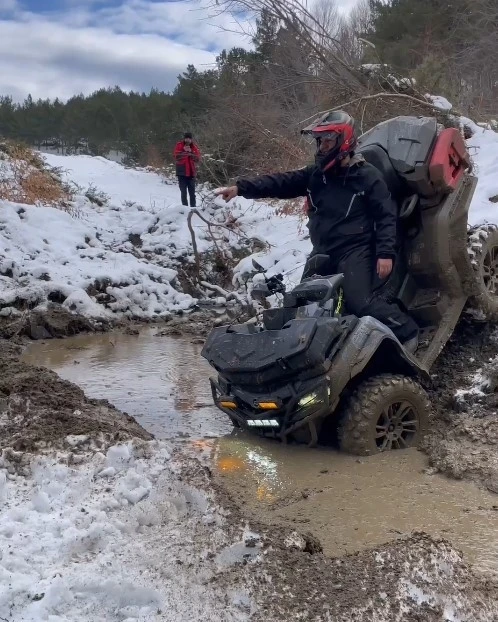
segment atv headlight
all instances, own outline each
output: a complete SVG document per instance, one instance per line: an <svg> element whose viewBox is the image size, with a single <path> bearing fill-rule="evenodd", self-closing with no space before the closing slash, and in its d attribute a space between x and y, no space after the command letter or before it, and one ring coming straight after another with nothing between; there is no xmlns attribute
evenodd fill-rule
<svg viewBox="0 0 498 622"><path fill-rule="evenodd" d="M298 403L299 407L303 408L311 406L316 404L323 403L323 399L317 392L313 392L306 395L300 399Z"/></svg>
<svg viewBox="0 0 498 622"><path fill-rule="evenodd" d="M251 419L247 420L247 425L251 427L279 427L279 423L277 420L273 419L267 420L255 419Z"/></svg>

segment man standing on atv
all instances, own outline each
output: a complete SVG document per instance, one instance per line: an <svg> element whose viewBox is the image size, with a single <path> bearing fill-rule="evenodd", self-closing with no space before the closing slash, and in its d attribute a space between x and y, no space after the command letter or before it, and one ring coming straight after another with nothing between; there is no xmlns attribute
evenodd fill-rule
<svg viewBox="0 0 498 622"><path fill-rule="evenodd" d="M196 207L195 183L196 173L196 165L200 159L200 150L193 140L191 132L185 132L183 140L178 142L175 147L174 152L176 167L176 174L178 178L179 186L181 193L181 200L183 205L188 206L187 191L188 191L190 202L190 207Z"/></svg>
<svg viewBox="0 0 498 622"><path fill-rule="evenodd" d="M221 189L217 192L227 201L239 196L252 199L273 198L288 199L302 196L307 198L308 226L313 250L303 272L303 279L316 273L311 260L314 255L327 254L330 262L319 270L322 276L344 273L343 291L348 310L359 317L369 315L379 320L391 329L407 350L414 352L418 345L418 325L395 304L387 302L380 294L379 289L391 274L396 256L397 207L379 171L354 152L357 142L353 118L341 110L326 114L301 132L316 139L315 164L295 171L238 180L235 186Z"/></svg>

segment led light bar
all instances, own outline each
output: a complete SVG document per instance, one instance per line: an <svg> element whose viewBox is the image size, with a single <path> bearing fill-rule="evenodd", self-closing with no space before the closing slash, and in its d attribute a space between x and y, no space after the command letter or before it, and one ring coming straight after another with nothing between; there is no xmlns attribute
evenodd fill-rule
<svg viewBox="0 0 498 622"><path fill-rule="evenodd" d="M262 419L264 420L256 419L250 419L252 420L247 420L247 425L251 427L279 427L279 423L277 420L273 419L267 420L269 419Z"/></svg>

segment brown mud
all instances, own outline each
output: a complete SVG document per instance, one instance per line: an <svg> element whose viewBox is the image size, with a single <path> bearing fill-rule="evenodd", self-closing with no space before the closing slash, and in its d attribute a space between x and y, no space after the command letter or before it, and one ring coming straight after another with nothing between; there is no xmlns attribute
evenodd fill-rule
<svg viewBox="0 0 498 622"><path fill-rule="evenodd" d="M394 539L422 531L436 538L444 537L465 554L465 559L481 572L498 576L498 498L493 493L482 490L469 482L450 480L440 475L427 473L427 457L415 450L396 451L361 459L328 449L315 449L312 453L305 447L289 447L241 436L220 439L216 444L211 466L214 478L241 507L245 514L267 524L277 524L290 528L311 531L321 541L325 555L339 557L381 545Z"/></svg>
<svg viewBox="0 0 498 622"><path fill-rule="evenodd" d="M436 470L452 478L471 480L498 494L498 367L496 358L498 354L498 329L496 325L465 319L459 324L452 338L431 371L432 383L428 388L434 409L429 433L423 447L429 457L430 464Z"/></svg>
<svg viewBox="0 0 498 622"><path fill-rule="evenodd" d="M24 309L19 316L0 317L0 338L20 343L30 340L61 338L86 332L98 332L109 330L112 326L121 324L119 322L101 321L92 321L79 315L71 313L58 304L50 304L45 311Z"/></svg>
<svg viewBox="0 0 498 622"><path fill-rule="evenodd" d="M427 387L434 408L431 418L429 433L423 446L434 469L455 479L470 479L494 492L498 492L498 395L495 391L498 380L498 365L491 362L498 352L498 326L463 318L454 334L431 371L432 380ZM54 303L44 312L29 312L17 318L0 318L0 337L9 338L11 342L26 343L27 339L39 339L59 338L84 333L108 331L116 327L129 334L137 334L139 324L128 321L104 322L93 322L68 312ZM191 313L179 315L157 324L157 336L182 336L191 342L200 345L213 326L231 321L238 322L246 319L237 315L241 310L197 309ZM472 390L476 375L480 373L491 379L480 393ZM456 399L457 391L464 392L463 397Z"/></svg>
<svg viewBox="0 0 498 622"><path fill-rule="evenodd" d="M184 335L199 339L204 338L215 325L225 324L233 321L242 322L249 318L245 315L241 315L239 308L232 310L209 308L199 308L187 313L179 313L174 316L159 319L147 320L132 320L124 318L118 318L91 320L75 313L71 313L59 304L51 302L45 310L21 309L19 315L13 316L0 317L0 339L5 339L20 343L24 343L29 340L39 340L68 337L84 333L106 332L115 328L119 328L130 334L135 334L141 325L155 324L162 327L162 334L176 336Z"/></svg>
<svg viewBox="0 0 498 622"><path fill-rule="evenodd" d="M249 526L251 531L244 539L244 558L233 563L230 574L222 573L210 579L229 592L236 586L243 588L249 583L252 588L252 597L257 607L251 618L254 622L280 622L284 621L323 622L492 622L498 618L498 582L492 577L485 577L477 573L464 562L462 554L446 540L418 532L353 554L333 557L325 555L319 540L300 526L294 529L279 523L263 524L253 517L248 520L247 512L210 473L209 469L184 459L182 479L200 488L210 488L214 493L214 499L224 510L227 515L225 526L234 539L240 536L240 530Z"/></svg>
<svg viewBox="0 0 498 622"><path fill-rule="evenodd" d="M105 400L91 400L86 397L82 389L73 384L63 380L56 374L48 369L25 364L19 360L20 348L4 340L0 340L0 449L9 447L17 451L32 452L49 446L53 448L64 447L68 436L83 436L82 442L92 440L104 445L135 437L148 439L153 436L147 432L131 417L120 412Z"/></svg>

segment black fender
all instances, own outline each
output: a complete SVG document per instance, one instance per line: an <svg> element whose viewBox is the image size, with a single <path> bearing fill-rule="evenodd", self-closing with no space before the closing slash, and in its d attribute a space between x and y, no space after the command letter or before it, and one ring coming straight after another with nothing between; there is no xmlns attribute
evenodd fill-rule
<svg viewBox="0 0 498 622"><path fill-rule="evenodd" d="M418 376L428 380L430 377L428 372L415 357L405 350L392 331L381 322L370 316L366 316L359 319L355 327L347 338L333 361L330 373L331 377L331 389L330 400L331 404L337 404L343 391L353 379L364 372L367 367L374 364L379 368L379 373L386 371L383 367L391 367L390 371L394 371L411 376Z"/></svg>

